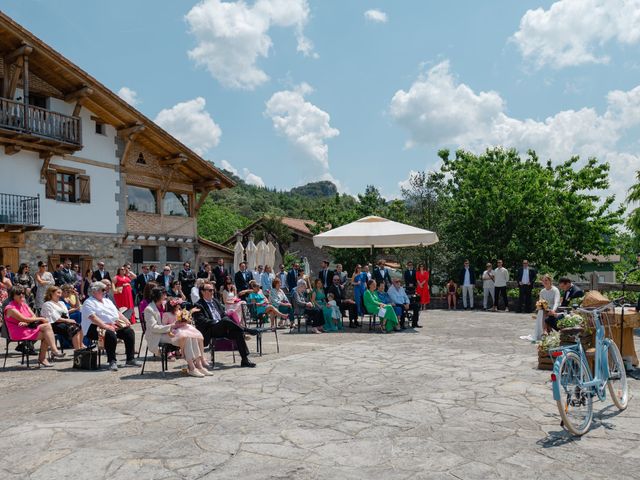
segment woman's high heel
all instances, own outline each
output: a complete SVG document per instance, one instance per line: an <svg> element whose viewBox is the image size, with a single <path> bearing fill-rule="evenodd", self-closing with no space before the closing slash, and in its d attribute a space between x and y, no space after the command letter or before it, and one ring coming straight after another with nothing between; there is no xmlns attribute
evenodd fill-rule
<svg viewBox="0 0 640 480"><path fill-rule="evenodd" d="M38 362L39 367L48 368L53 367L53 365L49 363L45 363L41 361L38 361Z"/></svg>
<svg viewBox="0 0 640 480"><path fill-rule="evenodd" d="M66 355L66 353L58 352L51 352L51 357L54 358L64 358Z"/></svg>

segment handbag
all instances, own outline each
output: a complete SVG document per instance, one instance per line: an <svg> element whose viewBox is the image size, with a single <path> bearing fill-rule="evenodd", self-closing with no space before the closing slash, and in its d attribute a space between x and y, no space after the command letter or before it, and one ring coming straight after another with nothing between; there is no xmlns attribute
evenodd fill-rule
<svg viewBox="0 0 640 480"><path fill-rule="evenodd" d="M76 350L74 351L73 368L75 369L88 370L98 370L98 353L91 348L83 348L85 349Z"/></svg>
<svg viewBox="0 0 640 480"><path fill-rule="evenodd" d="M384 318L386 314L386 308L382 307L381 306L377 314L378 316L379 317Z"/></svg>

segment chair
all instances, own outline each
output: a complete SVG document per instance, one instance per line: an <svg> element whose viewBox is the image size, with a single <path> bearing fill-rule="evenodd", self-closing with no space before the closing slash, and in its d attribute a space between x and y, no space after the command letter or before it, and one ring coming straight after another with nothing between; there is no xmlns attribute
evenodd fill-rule
<svg viewBox="0 0 640 480"><path fill-rule="evenodd" d="M254 302L247 305L250 313L250 320L255 321L256 325L256 329L253 329L256 335L256 349L259 355L262 356L262 334L270 332L274 333L277 347L277 353L279 353L279 344L278 337L277 328L265 328L263 325L269 321L266 317L266 314L257 314L257 307Z"/></svg>
<svg viewBox="0 0 640 480"><path fill-rule="evenodd" d="M146 323L144 317L144 312L140 313L140 323L142 331L140 341L138 352L138 359L140 358L141 352L142 342L146 332Z"/></svg>
<svg viewBox="0 0 640 480"><path fill-rule="evenodd" d="M380 319L379 318L377 314L366 313L363 315L363 319L361 323L360 330L362 330L364 324L364 320L368 317L369 323L369 328L368 326L369 331L377 329L376 328L376 321ZM382 326L382 323L378 321L378 325L377 325L381 330Z"/></svg>
<svg viewBox="0 0 640 480"><path fill-rule="evenodd" d="M236 361L235 350L237 350L237 346L234 341L225 337L213 338L212 336L210 343L210 349L212 361L212 369L215 369L215 351L232 351L234 365Z"/></svg>
<svg viewBox="0 0 640 480"><path fill-rule="evenodd" d="M3 365L3 369L7 368L6 367L6 363L9 353L9 343L20 343L20 341L15 340L11 339L6 322L2 321L0 336L6 340L5 356ZM25 357L26 361L27 368L30 368L30 363L29 359L30 357L28 345L24 345L26 346L21 354L21 364L25 364Z"/></svg>
<svg viewBox="0 0 640 480"><path fill-rule="evenodd" d="M298 333L300 333L302 320L304 319L305 333L308 333L308 317L303 313L294 313L294 322L295 322L290 328L289 334L290 333L291 333L295 327L296 322L297 324L297 329Z"/></svg>
<svg viewBox="0 0 640 480"><path fill-rule="evenodd" d="M166 372L168 369L168 359L169 353L174 352L179 350L179 348L171 344L167 343L160 343L159 346L160 352L160 356L162 372L163 377L166 377ZM149 350L147 344L145 354L141 371L141 375L143 375L145 370L146 362Z"/></svg>

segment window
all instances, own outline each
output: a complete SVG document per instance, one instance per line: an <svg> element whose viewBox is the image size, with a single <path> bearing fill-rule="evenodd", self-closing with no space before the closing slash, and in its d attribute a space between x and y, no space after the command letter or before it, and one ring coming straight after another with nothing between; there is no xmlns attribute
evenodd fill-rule
<svg viewBox="0 0 640 480"><path fill-rule="evenodd" d="M173 192L168 192L164 195L163 202L163 213L167 215L176 216L189 216L189 198L188 194L181 194Z"/></svg>
<svg viewBox="0 0 640 480"><path fill-rule="evenodd" d="M154 246L143 246L142 248L143 262L157 262L158 260L158 248Z"/></svg>
<svg viewBox="0 0 640 480"><path fill-rule="evenodd" d="M48 97L30 92L29 95L28 103L33 106L39 107L44 109L48 109Z"/></svg>
<svg viewBox="0 0 640 480"><path fill-rule="evenodd" d="M149 213L158 213L156 197L156 191L152 189L130 185L127 186L128 195L128 210L133 211Z"/></svg>
<svg viewBox="0 0 640 480"><path fill-rule="evenodd" d="M166 257L167 262L180 262L182 261L181 256L181 251L180 247L166 247Z"/></svg>
<svg viewBox="0 0 640 480"><path fill-rule="evenodd" d="M106 135L106 128L105 124L100 122L96 122L95 125L95 133L98 134L102 135Z"/></svg>
<svg viewBox="0 0 640 480"><path fill-rule="evenodd" d="M144 157L143 153L139 153L136 163L139 164L146 164L146 161Z"/></svg>
<svg viewBox="0 0 640 480"><path fill-rule="evenodd" d="M46 198L69 203L90 203L90 177L86 175L64 171L48 169L46 175L46 183L45 188Z"/></svg>
<svg viewBox="0 0 640 480"><path fill-rule="evenodd" d="M75 186L76 180L74 174L60 173L56 173L56 200L60 201L69 202L76 202L76 191Z"/></svg>

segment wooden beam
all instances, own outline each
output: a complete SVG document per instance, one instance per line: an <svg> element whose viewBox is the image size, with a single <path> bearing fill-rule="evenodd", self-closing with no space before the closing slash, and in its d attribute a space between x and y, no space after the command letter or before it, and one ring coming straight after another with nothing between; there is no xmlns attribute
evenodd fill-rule
<svg viewBox="0 0 640 480"><path fill-rule="evenodd" d="M4 150L6 155L13 155L21 151L22 147L18 145L5 145L5 146Z"/></svg>
<svg viewBox="0 0 640 480"><path fill-rule="evenodd" d="M5 80L3 96L6 98L13 99L22 70L23 64L23 59L19 58L14 67L13 71L9 77L10 64L5 61L4 65L5 71Z"/></svg>
<svg viewBox="0 0 640 480"><path fill-rule="evenodd" d="M13 63L16 59L26 56L30 55L33 51L33 47L25 43L22 44L22 45L4 57L5 63L5 68L9 63L9 65Z"/></svg>
<svg viewBox="0 0 640 480"><path fill-rule="evenodd" d="M66 102L71 102L76 101L82 98L86 98L94 93L93 89L87 86L83 86L77 90L65 95L64 100Z"/></svg>
<svg viewBox="0 0 640 480"><path fill-rule="evenodd" d="M47 151L60 156L70 154L81 149L81 147L67 148L61 148L60 146L46 145L35 143L32 141L26 141L8 136L6 130L2 130L0 133L0 144L4 145L8 144L20 146L25 150L40 152Z"/></svg>
<svg viewBox="0 0 640 480"><path fill-rule="evenodd" d="M202 189L203 190L209 189L209 191L214 189L218 189L221 185L221 183L219 179L215 179L213 180L212 180L201 182L194 184L194 188L198 190Z"/></svg>
<svg viewBox="0 0 640 480"><path fill-rule="evenodd" d="M124 171L126 159L132 144L138 134L142 132L146 127L140 123L137 123L132 126L118 130L117 135L125 140L125 143L122 155L120 159L120 166Z"/></svg>
<svg viewBox="0 0 640 480"><path fill-rule="evenodd" d="M128 137L133 134L137 134L145 130L145 126L141 123L137 123L132 126L125 128L119 129L118 132L118 136L124 138Z"/></svg>
<svg viewBox="0 0 640 480"><path fill-rule="evenodd" d="M210 188L205 188L200 195L196 204L195 205L194 209L195 211L195 215L197 215L200 209L206 200L211 190Z"/></svg>
<svg viewBox="0 0 640 480"><path fill-rule="evenodd" d="M160 159L160 161L161 165L166 166L170 166L183 164L183 163L187 162L188 158L183 154L178 154Z"/></svg>
<svg viewBox="0 0 640 480"><path fill-rule="evenodd" d="M81 109L84 103L85 99L86 98L79 98L76 103L74 107L74 109L72 113L72 116L77 117L80 115Z"/></svg>
<svg viewBox="0 0 640 480"><path fill-rule="evenodd" d="M44 180L45 178L46 173L49 167L50 162L53 155L53 152L47 151L45 151L40 153L40 158L43 159L43 164L40 172L40 176L41 180Z"/></svg>

